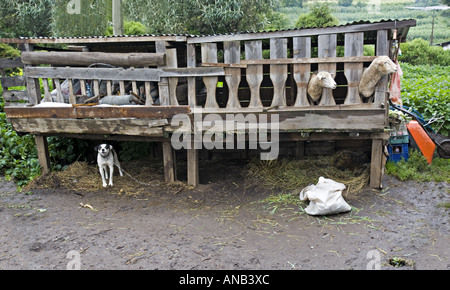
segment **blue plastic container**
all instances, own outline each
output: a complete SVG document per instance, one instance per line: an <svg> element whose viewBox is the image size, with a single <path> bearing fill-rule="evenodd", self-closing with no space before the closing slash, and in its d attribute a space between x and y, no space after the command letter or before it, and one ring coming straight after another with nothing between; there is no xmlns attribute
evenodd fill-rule
<svg viewBox="0 0 450 290"><path fill-rule="evenodd" d="M390 157L389 155L388 161L392 161L396 163L397 162L402 160L403 158L406 162L408 160L409 156L408 143L404 143L406 144L388 144L388 150Z"/></svg>

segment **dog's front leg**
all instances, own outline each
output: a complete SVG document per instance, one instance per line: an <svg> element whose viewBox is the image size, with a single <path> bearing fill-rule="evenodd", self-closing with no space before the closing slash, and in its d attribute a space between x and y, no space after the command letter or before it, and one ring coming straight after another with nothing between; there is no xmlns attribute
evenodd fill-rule
<svg viewBox="0 0 450 290"><path fill-rule="evenodd" d="M99 167L100 174L102 179L102 183L103 187L107 187L107 182L106 184L107 175L105 180L105 173L108 174L105 172L105 168L101 167Z"/></svg>
<svg viewBox="0 0 450 290"><path fill-rule="evenodd" d="M109 168L110 172L109 181L109 185L112 186L113 186L113 175L114 165L110 165Z"/></svg>

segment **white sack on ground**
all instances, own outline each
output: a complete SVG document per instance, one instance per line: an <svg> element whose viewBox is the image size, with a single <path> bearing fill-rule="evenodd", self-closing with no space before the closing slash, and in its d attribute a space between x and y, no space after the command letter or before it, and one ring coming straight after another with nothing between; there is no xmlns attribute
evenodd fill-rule
<svg viewBox="0 0 450 290"><path fill-rule="evenodd" d="M300 200L304 201L309 200L310 201L309 205L305 208L305 212L310 215L328 215L340 213L347 212L351 210L351 208L342 197L342 192L345 188L344 184L337 182L331 179L327 179L323 177L320 177L318 183L315 185L310 185L304 188L300 193Z"/></svg>

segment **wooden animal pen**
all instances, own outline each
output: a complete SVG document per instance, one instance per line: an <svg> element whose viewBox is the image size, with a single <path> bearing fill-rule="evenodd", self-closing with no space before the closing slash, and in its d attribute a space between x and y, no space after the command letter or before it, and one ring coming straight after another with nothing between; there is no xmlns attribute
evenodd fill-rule
<svg viewBox="0 0 450 290"><path fill-rule="evenodd" d="M295 142L297 155L302 156L310 142L325 143L329 141L350 140L371 146L371 164L370 187L380 188L383 168L383 148L388 136L388 76L382 77L370 102L362 102L357 88L363 71L377 55L390 55L394 31L399 42L405 41L408 29L416 24L415 20L392 20L373 23L363 22L331 27L255 32L244 32L219 35L157 35L94 37L52 37L1 39L0 42L19 43L23 49L21 60L1 60L0 69L8 67L23 67L23 77L1 77L7 118L16 131L35 135L40 163L44 172L49 172L50 166L46 137L54 135L76 138L162 142L165 178L169 182L176 179L171 135L180 127L171 125L171 119L178 114L186 114L194 124L198 113L213 113L224 117L229 114L278 116L280 142ZM114 94L114 84L118 83L118 91L122 96L130 90L142 100L141 105L125 106L82 106L73 85L78 79L81 95L86 95L88 84L92 87L94 96L100 95L102 83L107 95ZM324 89L320 103L309 103L306 90L312 72L318 70L333 73L338 86L335 90ZM188 184L196 186L199 181L198 147L187 149ZM43 99L51 100L49 85L51 80L56 88L56 102L69 104L62 107L36 107ZM375 56L363 56L364 45L374 45ZM68 80L69 98L64 100L61 85L62 80ZM159 92L159 105L153 104L152 89ZM12 91L7 87L25 85L26 91ZM48 48L49 43L66 45L65 49ZM236 134L224 128L223 134ZM41 95L39 80L44 87Z"/></svg>

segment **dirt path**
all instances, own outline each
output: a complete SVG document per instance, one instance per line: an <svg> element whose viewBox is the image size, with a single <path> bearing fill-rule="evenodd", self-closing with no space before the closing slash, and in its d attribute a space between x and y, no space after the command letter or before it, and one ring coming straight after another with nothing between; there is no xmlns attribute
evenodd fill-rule
<svg viewBox="0 0 450 290"><path fill-rule="evenodd" d="M150 187L136 195L117 192L119 185L114 189L87 191L75 191L60 185L48 188L36 188L19 194L11 182L0 181L0 269L62 269L78 266L83 269L364 269L378 266L382 269L450 269L449 236L450 232L449 211L439 204L450 202L450 185L445 183L400 182L390 177L384 177L385 191L375 191L368 189L347 201L354 209L349 213L320 218L309 216L294 205L269 203L267 198L280 193L254 184L250 185L242 175L242 167L237 166L205 182L195 189ZM400 258L407 262L403 267L395 268L388 263L391 258ZM81 203L93 208L81 207Z"/></svg>

